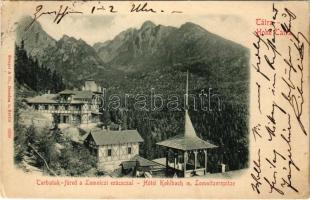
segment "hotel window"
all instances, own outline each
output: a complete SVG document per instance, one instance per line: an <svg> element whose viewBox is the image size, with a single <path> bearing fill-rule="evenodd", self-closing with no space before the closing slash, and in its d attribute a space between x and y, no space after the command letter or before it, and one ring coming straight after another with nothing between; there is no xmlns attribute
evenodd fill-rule
<svg viewBox="0 0 310 200"><path fill-rule="evenodd" d="M112 155L112 149L108 149L108 157L111 157Z"/></svg>
<svg viewBox="0 0 310 200"><path fill-rule="evenodd" d="M131 155L132 151L131 146L130 148L129 146L127 150L129 155L130 153Z"/></svg>
<svg viewBox="0 0 310 200"><path fill-rule="evenodd" d="M48 105L44 105L44 110L48 110Z"/></svg>
<svg viewBox="0 0 310 200"><path fill-rule="evenodd" d="M65 105L65 110L68 110L69 108L69 106L67 105Z"/></svg>

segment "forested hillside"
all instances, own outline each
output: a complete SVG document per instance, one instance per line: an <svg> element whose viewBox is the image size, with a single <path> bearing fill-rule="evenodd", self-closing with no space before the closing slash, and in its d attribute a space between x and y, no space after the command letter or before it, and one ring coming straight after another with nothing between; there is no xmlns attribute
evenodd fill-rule
<svg viewBox="0 0 310 200"><path fill-rule="evenodd" d="M52 70L44 65L40 65L37 60L28 55L24 47L24 41L22 41L20 46L15 45L15 78L16 82L20 85L25 85L29 87L33 90L37 92L46 92L48 91L56 93L64 89L65 87L63 80L61 75L54 70Z"/></svg>
<svg viewBox="0 0 310 200"><path fill-rule="evenodd" d="M191 98L189 113L198 136L215 144L220 148L211 151L208 163L212 172L217 171L220 163L225 163L230 170L243 168L247 166L248 160L248 116L249 50L241 45L225 39L206 30L200 26L189 22L179 27L156 25L148 20L138 29L132 28L125 30L110 41L101 41L92 47L82 40L66 36L57 41L52 38L46 33L38 22L25 34L23 28L30 18L20 22L18 29L17 54L20 50L22 40L27 54L33 58L28 66L41 66L36 71L28 67L29 71L18 72L18 61L16 61L16 77L17 81L28 84L34 91L41 91L49 87L51 83L61 85L54 88L56 92L64 83L69 88L81 86L85 79L91 78L100 83L102 87L106 88L106 100L112 95L119 95L122 101L126 93L130 95L129 103L115 110L105 110L102 120L105 124L121 124L123 128L137 129L144 139L140 154L149 159L157 158L163 155L163 150L156 146L155 143L184 132L184 110L170 110L166 107L159 111L134 109L135 97L139 94L145 94L148 101L147 105L150 106L151 91L163 96L166 101L170 95L178 96L182 105L184 98L187 69L190 73L189 88L189 93L198 98L202 90L207 91L211 88L213 96L211 104L212 108L205 110L193 108L194 102ZM42 84L40 78L35 76L40 71L52 75ZM24 73L30 73L32 77L25 81ZM47 37L47 45L41 45ZM218 108L218 98L222 104ZM19 53L22 59L24 53ZM60 74L64 82L62 84Z"/></svg>

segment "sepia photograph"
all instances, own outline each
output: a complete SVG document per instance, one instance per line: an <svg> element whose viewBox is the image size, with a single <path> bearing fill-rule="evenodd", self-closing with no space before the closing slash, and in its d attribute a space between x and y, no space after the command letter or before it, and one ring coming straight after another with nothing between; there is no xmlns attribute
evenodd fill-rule
<svg viewBox="0 0 310 200"><path fill-rule="evenodd" d="M138 27L129 27L107 40L99 40L95 42L91 35L108 28L113 29L119 19L111 17L71 17L72 24L80 20L84 22L81 27L91 27L87 35L77 38L63 34L60 39L55 39L52 34L47 32L42 24L29 16L25 16L18 22L16 34L15 53L15 87L14 158L16 166L26 172L42 173L46 175L71 176L149 177L174 177L211 176L229 177L241 173L248 165L248 137L249 49L240 44L208 31L200 25L189 21L176 25L157 24L149 20L145 21ZM216 20L220 19L227 24L233 16L212 16Z"/></svg>
<svg viewBox="0 0 310 200"><path fill-rule="evenodd" d="M303 1L93 1L18 1L4 1L1 5L1 21L0 129L2 133L0 137L0 195L5 198L162 199L239 199L309 198L309 110L309 49L310 45L309 28L309 4Z"/></svg>

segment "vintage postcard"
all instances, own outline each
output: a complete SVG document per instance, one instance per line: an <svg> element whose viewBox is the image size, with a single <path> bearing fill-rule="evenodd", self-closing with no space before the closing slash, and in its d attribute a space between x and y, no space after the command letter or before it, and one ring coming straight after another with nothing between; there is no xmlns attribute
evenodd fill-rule
<svg viewBox="0 0 310 200"><path fill-rule="evenodd" d="M185 198L189 199L228 198L309 198L309 192L309 23L310 3L305 1L71 1L1 1L1 88L0 189L2 197L37 198Z"/></svg>

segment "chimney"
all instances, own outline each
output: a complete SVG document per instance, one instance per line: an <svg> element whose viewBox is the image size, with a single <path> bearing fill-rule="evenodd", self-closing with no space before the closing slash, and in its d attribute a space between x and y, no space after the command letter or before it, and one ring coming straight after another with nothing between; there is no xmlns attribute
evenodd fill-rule
<svg viewBox="0 0 310 200"><path fill-rule="evenodd" d="M119 123L118 128L118 130L121 131L122 129L121 125Z"/></svg>
<svg viewBox="0 0 310 200"><path fill-rule="evenodd" d="M110 131L110 127L111 126L107 125L107 131Z"/></svg>
<svg viewBox="0 0 310 200"><path fill-rule="evenodd" d="M50 94L50 90L49 91L48 89L47 94Z"/></svg>

